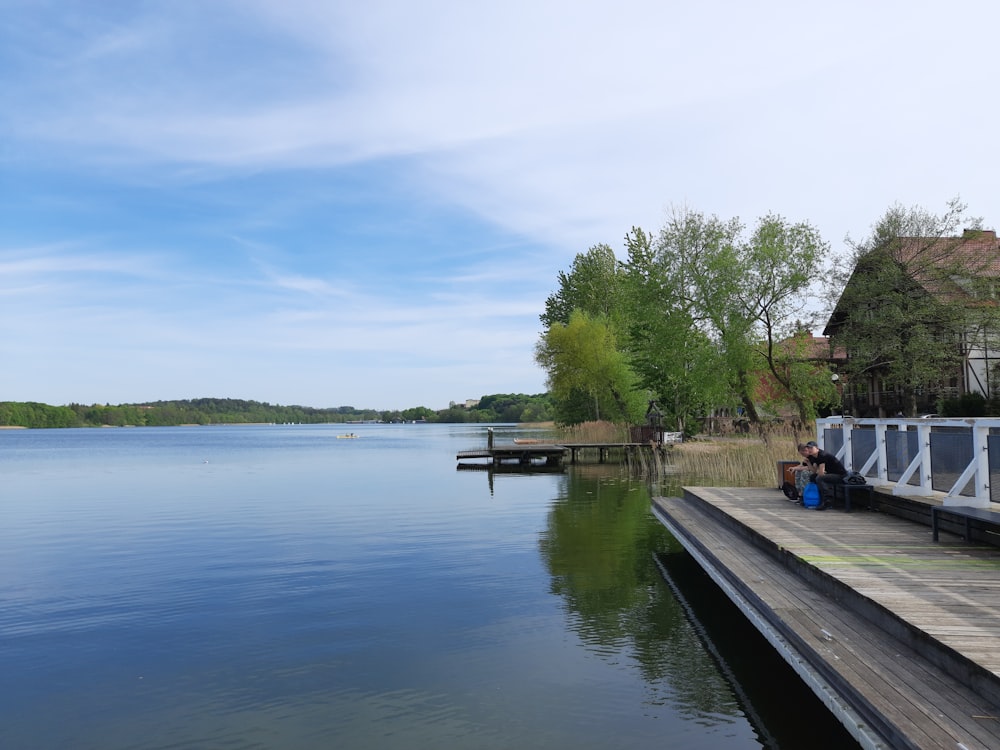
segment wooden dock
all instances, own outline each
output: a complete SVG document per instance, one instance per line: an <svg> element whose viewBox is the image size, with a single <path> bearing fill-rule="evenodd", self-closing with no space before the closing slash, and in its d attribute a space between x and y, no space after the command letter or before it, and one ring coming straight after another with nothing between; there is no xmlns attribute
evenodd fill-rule
<svg viewBox="0 0 1000 750"><path fill-rule="evenodd" d="M598 463L605 463L612 455L616 455L623 460L633 457L640 451L646 450L651 451L661 449L652 443L630 442L620 443L565 443L564 448L570 452L570 463L576 463L579 456L581 458L587 453L597 453Z"/></svg>
<svg viewBox="0 0 1000 750"><path fill-rule="evenodd" d="M479 449L464 450L457 453L457 460L485 458L489 459L490 463L497 466L505 462L514 462L521 466L529 466L534 464L540 459L544 466L552 467L560 465L567 449L560 445L538 444L502 444Z"/></svg>
<svg viewBox="0 0 1000 750"><path fill-rule="evenodd" d="M821 513L793 504L775 489L685 488L683 498L655 498L654 513L865 748L949 748L969 750L1000 748L1000 547L970 543L947 533L935 544L928 525L881 512L828 510Z"/></svg>
<svg viewBox="0 0 1000 750"><path fill-rule="evenodd" d="M489 446L483 448L460 451L456 455L457 460L485 458L495 465L507 462L515 462L523 466L537 464L539 459L546 466L559 466L568 453L572 465L588 454L595 455L599 463L604 463L615 456L625 461L640 451L657 449L649 443L564 443L560 444L540 443L515 443Z"/></svg>

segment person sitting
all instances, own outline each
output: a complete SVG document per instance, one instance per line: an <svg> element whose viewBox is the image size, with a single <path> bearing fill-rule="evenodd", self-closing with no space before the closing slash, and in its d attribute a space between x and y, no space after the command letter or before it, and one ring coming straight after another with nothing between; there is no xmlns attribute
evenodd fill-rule
<svg viewBox="0 0 1000 750"><path fill-rule="evenodd" d="M802 493L806 484L812 480L812 470L804 455L803 459L799 465L793 466L787 469L794 474L795 502L802 503ZM800 455L802 455L801 450L806 444L800 444L799 449Z"/></svg>
<svg viewBox="0 0 1000 750"><path fill-rule="evenodd" d="M842 483L848 472L836 456L819 448L813 440L798 446L799 453L804 457L807 463L807 468L811 473L811 478L819 485L822 501L821 510L833 506L833 485Z"/></svg>

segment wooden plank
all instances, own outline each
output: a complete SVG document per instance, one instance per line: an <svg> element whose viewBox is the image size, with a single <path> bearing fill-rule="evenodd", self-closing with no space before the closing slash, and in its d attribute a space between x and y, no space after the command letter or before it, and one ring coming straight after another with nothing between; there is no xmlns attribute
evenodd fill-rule
<svg viewBox="0 0 1000 750"><path fill-rule="evenodd" d="M930 543L930 528L879 513L814 512L791 504L776 490L688 489L686 499L655 499L654 509L682 528L766 611L769 621L786 630L863 715L873 712L885 723L891 746L1000 748L1000 681L995 674L1000 666L1000 549ZM890 617L945 653L956 653L956 664L974 663L968 681L960 668L942 669L940 653L932 659L875 624L871 614L844 605L852 596ZM797 570L811 568L810 576L821 576L829 592L810 584ZM850 597L836 595L837 588L852 592Z"/></svg>

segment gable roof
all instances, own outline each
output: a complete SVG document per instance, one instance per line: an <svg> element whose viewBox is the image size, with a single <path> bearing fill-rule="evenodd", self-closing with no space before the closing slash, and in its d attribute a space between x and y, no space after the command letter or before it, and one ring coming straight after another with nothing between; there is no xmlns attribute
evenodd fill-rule
<svg viewBox="0 0 1000 750"><path fill-rule="evenodd" d="M960 294L958 281L946 275L961 271L970 277L995 278L1000 276L1000 248L994 230L966 230L961 237L945 237L933 239L921 238L901 238L898 247L894 249L894 255L910 273L912 278L932 294L949 296Z"/></svg>
<svg viewBox="0 0 1000 750"><path fill-rule="evenodd" d="M901 237L872 252L886 253L906 270L909 277L928 293L936 297L953 300L969 296L965 282L974 278L1000 279L1000 245L995 230L982 230L968 229L959 237ZM846 316L842 305L844 297L843 291L823 331L823 335L830 335ZM859 274L865 274L863 258L855 268L845 287L845 291ZM965 278L959 278L954 272L960 270Z"/></svg>

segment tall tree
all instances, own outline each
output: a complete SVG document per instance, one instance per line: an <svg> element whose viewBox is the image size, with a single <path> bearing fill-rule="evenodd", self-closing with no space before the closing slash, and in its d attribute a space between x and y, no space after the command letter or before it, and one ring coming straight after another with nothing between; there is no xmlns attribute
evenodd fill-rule
<svg viewBox="0 0 1000 750"><path fill-rule="evenodd" d="M656 237L634 226L626 236L627 261L619 264L609 246L599 244L576 258L570 271L559 275L559 290L548 298L541 320L548 328L535 356L558 385L561 408L579 410L581 405L599 403L581 381L556 370L564 336L585 331L597 335L596 323L608 327L616 354L623 356L633 373L636 395L655 398L674 428L685 431L691 418L716 407L741 406L751 422L759 423L761 372L769 371L783 401L794 400L803 422L813 415L813 402L831 400L829 375L822 368L797 361L791 347L778 345L796 331L811 284L827 249L815 229L805 223L792 224L773 214L763 217L748 238L739 219L724 220L686 209L674 211ZM576 312L583 312L591 327L569 323Z"/></svg>
<svg viewBox="0 0 1000 750"><path fill-rule="evenodd" d="M620 347L627 342L621 332L625 327L625 312L623 308L622 266L609 245L599 244L576 256L569 271L558 273L558 289L545 300L545 311L539 318L546 328L537 351L548 351L547 339L558 340L565 335L575 312L582 312L589 322L596 324L585 329L599 337L603 345L613 342L616 354L621 355ZM542 364L543 360L536 353L536 359L547 371L551 381L559 384L555 407L557 420L566 424L575 424L602 416L611 419L622 411L612 397L608 405L602 404L601 397L595 398L592 386L570 378L575 385L562 387L568 380L564 372L547 369L554 360L547 360L550 365ZM583 330L577 322L568 333L575 334ZM634 394L628 394L627 399L623 394L622 399L631 400ZM604 392L603 398L609 398L609 392ZM610 331L610 338L603 338Z"/></svg>
<svg viewBox="0 0 1000 750"><path fill-rule="evenodd" d="M802 354L786 343L798 326L827 247L816 230L806 222L792 223L774 214L761 218L748 238L739 219L725 220L686 210L674 212L660 234L657 251L667 275L673 282L673 291L697 331L708 337L717 349L716 361L705 360L714 370L712 381L726 385L731 400L742 407L751 422L760 422L761 371L769 372L779 391L770 390L774 400L795 402L802 422L814 416L814 401L830 399L832 389L826 369L801 362ZM716 405L725 405L726 401L716 396Z"/></svg>
<svg viewBox="0 0 1000 750"><path fill-rule="evenodd" d="M767 369L789 399L796 405L800 422L804 424L816 416L816 402L833 401L835 396L828 369L815 364L816 352L810 351L811 336L803 335L803 316L808 314L809 302L815 298L810 292L821 272L821 265L829 249L817 229L805 222L791 224L779 216L770 214L760 219L748 241L742 246L740 254L740 301L747 319L755 322L760 341L759 350Z"/></svg>
<svg viewBox="0 0 1000 750"><path fill-rule="evenodd" d="M751 422L760 422L754 395L756 382L753 358L753 320L747 318L741 296L743 282L740 264L739 244L743 227L738 219L724 221L716 217L685 209L674 211L658 236L657 252L667 278L671 280L673 293L691 316L692 325L714 344L718 356L713 380L727 391L731 405L741 404ZM724 400L718 406L728 405Z"/></svg>
<svg viewBox="0 0 1000 750"><path fill-rule="evenodd" d="M567 324L573 310L581 310L592 316L601 316L614 327L621 323L621 306L622 268L612 249L607 244L598 244L575 257L569 272L560 271L558 275L558 289L546 299L544 313L539 317L546 328L558 323Z"/></svg>
<svg viewBox="0 0 1000 750"><path fill-rule="evenodd" d="M668 427L682 432L688 430L693 418L702 415L712 407L725 402L726 391L717 375L719 368L719 351L696 322L697 313L689 297L683 293L681 265L673 254L663 252L653 236L634 227L626 237L628 259L625 264L625 282L630 360L641 384L658 403Z"/></svg>

